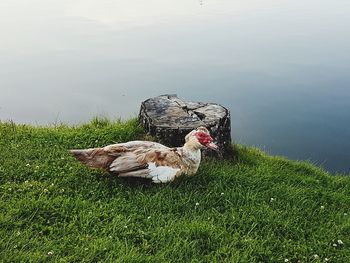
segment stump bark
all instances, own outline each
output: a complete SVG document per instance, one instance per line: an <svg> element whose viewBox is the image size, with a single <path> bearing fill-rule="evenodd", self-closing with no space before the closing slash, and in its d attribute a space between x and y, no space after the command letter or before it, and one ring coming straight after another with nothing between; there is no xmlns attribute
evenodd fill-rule
<svg viewBox="0 0 350 263"><path fill-rule="evenodd" d="M206 127L209 131L215 142L219 147L219 152L217 153L211 150L204 150L203 153L208 156L227 157L232 156L233 151L231 143L230 113L228 109L218 104L212 103L194 102L190 102L179 99L176 95L164 95L148 99L142 102L139 115L139 121L148 134L154 136L162 143L170 147L179 147L183 145L186 134L200 126Z"/></svg>

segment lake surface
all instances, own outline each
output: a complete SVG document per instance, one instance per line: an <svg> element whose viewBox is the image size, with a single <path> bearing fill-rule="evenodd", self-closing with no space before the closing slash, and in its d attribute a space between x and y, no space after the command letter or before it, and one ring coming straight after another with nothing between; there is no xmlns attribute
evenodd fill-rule
<svg viewBox="0 0 350 263"><path fill-rule="evenodd" d="M0 8L0 120L13 120L20 123L51 124L59 121L67 123L83 123L98 115L127 118L137 116L141 100L162 94L173 93L188 100L220 103L229 108L232 116L232 134L235 142L257 146L272 154L287 156L292 159L309 160L331 171L350 172L350 0L265 0L201 0L136 0L132 1L88 0L1 0Z"/></svg>

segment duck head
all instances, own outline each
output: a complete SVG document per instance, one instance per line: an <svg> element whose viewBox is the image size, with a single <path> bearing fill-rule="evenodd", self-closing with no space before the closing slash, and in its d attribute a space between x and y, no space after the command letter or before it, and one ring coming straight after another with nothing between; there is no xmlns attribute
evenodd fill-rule
<svg viewBox="0 0 350 263"><path fill-rule="evenodd" d="M185 140L186 141L185 146L187 145L188 146L195 149L199 149L208 148L216 151L218 150L218 146L217 145L213 143L213 139L210 135L209 131L204 127L198 127L197 129L192 131L188 134L186 135Z"/></svg>

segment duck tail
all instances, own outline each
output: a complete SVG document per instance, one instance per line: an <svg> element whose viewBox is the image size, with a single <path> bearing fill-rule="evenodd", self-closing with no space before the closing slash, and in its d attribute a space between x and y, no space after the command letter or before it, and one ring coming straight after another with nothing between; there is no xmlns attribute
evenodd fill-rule
<svg viewBox="0 0 350 263"><path fill-rule="evenodd" d="M90 149L78 149L70 150L70 152L77 160L86 165L90 167L107 169L111 162L111 156L108 155L103 149L104 148L92 148Z"/></svg>

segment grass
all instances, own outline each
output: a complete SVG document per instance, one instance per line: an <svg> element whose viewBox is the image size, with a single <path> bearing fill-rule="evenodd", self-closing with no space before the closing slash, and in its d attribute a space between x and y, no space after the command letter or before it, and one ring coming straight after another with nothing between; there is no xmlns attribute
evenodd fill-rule
<svg viewBox="0 0 350 263"><path fill-rule="evenodd" d="M7 262L288 262L339 262L350 262L350 176L334 176L308 163L290 161L284 158L269 156L257 149L237 145L237 157L235 161L224 161L206 160L202 162L199 172L193 177L182 178L171 184L156 185L138 181L123 180L106 174L102 171L90 169L75 161L68 153L67 149L101 146L112 143L145 138L135 120L113 123L107 120L95 119L89 124L73 127L62 125L55 127L36 127L0 122L0 236L0 262Z"/></svg>

